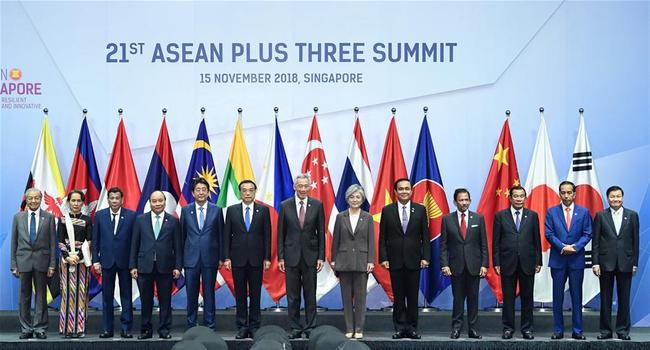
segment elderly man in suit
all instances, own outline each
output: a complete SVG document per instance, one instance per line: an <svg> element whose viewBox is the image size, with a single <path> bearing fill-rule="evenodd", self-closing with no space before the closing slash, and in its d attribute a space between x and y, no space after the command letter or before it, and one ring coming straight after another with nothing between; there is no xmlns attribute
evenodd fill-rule
<svg viewBox="0 0 650 350"><path fill-rule="evenodd" d="M138 279L142 308L141 333L137 339L148 339L152 337L152 318L154 287L155 282L160 308L158 334L161 339L171 339L170 333L172 320L171 299L172 281L180 277L182 262L180 225L178 219L164 211L166 199L163 191L153 191L149 200L151 211L137 217L134 226L129 265L132 277Z"/></svg>
<svg viewBox="0 0 650 350"><path fill-rule="evenodd" d="M54 275L56 264L56 239L55 220L54 216L40 208L43 196L41 191L35 188L30 188L25 192L26 210L18 213L13 217L11 236L11 271L15 277L20 279L19 318L21 329L20 339L26 339L31 338L35 335L38 339L47 339L46 333L48 325L47 298L47 280ZM31 314L31 304L32 286L35 292L35 312L33 321Z"/></svg>
<svg viewBox="0 0 650 350"><path fill-rule="evenodd" d="M281 203L277 225L278 247L278 262L279 270L285 273L288 308L291 331L288 337L292 339L300 338L304 332L307 338L315 326L316 312L316 275L322 269L325 256L325 242L324 211L322 202L309 196L311 180L308 174L300 174L295 178L294 183L295 196L286 200ZM306 323L303 325L300 319L301 289L303 290Z"/></svg>
<svg viewBox="0 0 650 350"><path fill-rule="evenodd" d="M493 226L492 258L495 271L500 277L503 295L503 311L502 315L503 329L502 339L511 339L514 331L515 304L517 284L519 285L521 305L521 330L523 338L528 340L534 339L533 326L533 295L535 274L541 270L542 262L539 221L537 213L523 207L527 196L524 188L518 185L510 188L509 193L510 207L496 213Z"/></svg>
<svg viewBox="0 0 650 350"><path fill-rule="evenodd" d="M379 243L379 260L384 268L389 270L394 299L393 314L393 322L396 333L391 336L395 339L405 338L420 339L417 329L418 315L417 305L419 289L420 269L425 268L429 265L431 251L430 253L428 234L428 217L424 206L411 202L412 188L408 178L400 178L394 182L394 190L398 201L385 206L382 210L380 222Z"/></svg>
<svg viewBox="0 0 650 350"><path fill-rule="evenodd" d="M446 276L450 276L452 281L453 302L451 339L458 339L462 330L465 299L467 300L468 328L468 334L470 338L480 339L481 336L478 331L478 299L480 279L485 277L489 264L485 223L483 216L468 210L471 200L469 191L463 188L459 188L454 191L454 200L457 210L445 216L442 221L441 227L440 262L442 273Z"/></svg>
<svg viewBox="0 0 650 350"><path fill-rule="evenodd" d="M550 338L555 340L563 338L564 329L563 306L565 285L568 278L572 305L572 338L579 340L586 339L583 333L582 322L582 285L584 276L585 260L585 252L584 248L591 239L592 231L592 220L588 209L575 204L575 185L569 181L562 181L559 187L560 198L562 203L548 209L545 219L545 236L551 247L549 262L553 284L553 304L554 332Z"/></svg>
<svg viewBox="0 0 650 350"><path fill-rule="evenodd" d="M222 209L216 205L209 202L210 190L209 183L203 178L195 178L192 183L192 194L196 202L188 204L182 208L180 222L183 250L183 263L185 275L185 281L187 300L187 327L191 328L197 325L199 286L202 285L204 305L203 314L203 321L205 326L214 329L215 325L215 300L214 289L217 272L222 260L221 254L222 248L223 218Z"/></svg>
<svg viewBox="0 0 650 350"><path fill-rule="evenodd" d="M599 277L601 294L600 323L600 334L597 339L612 339L611 314L614 280L616 280L618 300L618 308L615 330L619 339L630 340L629 332L631 328L629 302L632 277L637 271L639 255L639 215L634 211L623 207L623 189L618 186L611 186L606 193L610 208L597 213L593 225L593 237L592 248L593 265L592 269L595 275Z"/></svg>
<svg viewBox="0 0 650 350"><path fill-rule="evenodd" d="M121 313L121 330L120 334L122 338L133 338L130 333L133 319L132 308L132 280L129 270L129 263L133 226L136 216L134 212L122 207L123 201L123 191L116 186L108 190L108 199L109 208L97 211L95 215L95 222L92 229L92 237L93 267L96 272L102 276L102 321L103 333L100 334L100 338L113 338L114 304L114 293L116 277L118 277L120 287Z"/></svg>
<svg viewBox="0 0 650 350"><path fill-rule="evenodd" d="M228 207L226 215L224 235L224 265L226 269L232 270L235 289L236 307L236 323L238 330L235 339L251 338L260 326L260 301L263 272L270 267L271 245L271 221L268 207L254 203L257 186L252 180L244 180L238 184L242 202ZM247 295L250 299L251 304L247 305Z"/></svg>

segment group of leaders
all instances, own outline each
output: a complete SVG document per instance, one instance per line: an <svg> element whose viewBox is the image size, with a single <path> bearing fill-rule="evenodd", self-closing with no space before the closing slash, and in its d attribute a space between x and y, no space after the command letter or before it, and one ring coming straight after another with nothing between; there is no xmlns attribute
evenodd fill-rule
<svg viewBox="0 0 650 350"><path fill-rule="evenodd" d="M271 221L268 208L255 202L257 185L249 179L238 184L242 202L228 207L224 219L222 209L208 201L209 183L198 177L192 184L193 202L183 207L179 219L165 212L165 194L160 191L153 192L149 199L150 211L139 216L122 206L123 194L119 187L108 190L108 208L96 212L94 222L81 212L85 198L83 191L73 190L66 196L69 210L56 226L54 216L41 208L42 192L34 188L27 190L25 196L27 208L13 216L10 271L20 280L19 318L22 338L47 338L47 281L57 272L56 247L60 249L59 273L61 288L59 332L66 337L82 337L85 333L90 268L101 275L103 283L103 313L101 338L114 337L113 304L115 285L118 280L121 302L120 337L130 339L133 320L131 280L136 278L140 294L142 311L139 340L153 337L152 316L154 292L158 297L160 309L157 333L162 340L171 338L171 294L173 282L184 272L187 291L187 327L197 326L199 289L203 290L203 325L215 328L215 304L214 287L218 268L222 266L232 271L235 290L237 339L252 337L260 325L260 297L263 274L271 265ZM456 210L442 218L440 243L440 265L443 274L451 278L453 305L450 339L459 339L464 325L464 307L466 301L469 338L481 338L478 327L478 297L480 278L486 276L491 259L495 272L500 276L503 295L503 339L513 338L517 285L521 302L521 334L524 339L534 339L533 306L534 277L542 267L542 247L538 214L523 206L528 195L522 186L513 186L509 191L510 206L494 217L492 254L489 258L485 221L480 214L468 210L471 200L469 192L461 187L453 192ZM363 339L368 274L373 271L376 254L381 265L389 271L394 299L393 322L395 329L392 339L419 339L417 303L421 269L428 267L431 259L428 228L429 219L425 207L411 200L412 186L408 179L402 178L393 183L397 201L384 207L381 213L378 252L376 248L373 216L360 208L366 199L364 189L358 185L350 186L344 195L350 208L338 214L334 225L330 264L340 281L347 338ZM585 266L585 245L592 240L593 273L600 279L601 300L599 339L617 338L630 340L629 304L631 281L639 263L639 219L636 212L623 207L623 189L614 185L605 192L610 207L592 217L587 209L575 204L575 184L565 180L559 187L561 203L549 209L545 219L544 235L550 247L549 265L553 282L553 340L565 337L562 310L565 283L568 279L572 305L572 338L585 339L582 326L582 284ZM294 178L295 196L282 202L277 225L278 268L285 274L289 322L289 339L308 337L316 324L316 296L317 274L325 265L325 220L322 202L309 196L311 180L306 173ZM611 326L611 306L615 279L618 293L618 310L615 327ZM35 292L35 313L31 314L32 285ZM301 293L304 299L304 319L300 317Z"/></svg>

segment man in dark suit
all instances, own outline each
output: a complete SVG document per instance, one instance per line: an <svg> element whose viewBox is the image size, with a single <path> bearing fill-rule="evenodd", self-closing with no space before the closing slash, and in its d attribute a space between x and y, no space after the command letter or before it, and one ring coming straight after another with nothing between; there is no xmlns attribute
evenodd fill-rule
<svg viewBox="0 0 650 350"><path fill-rule="evenodd" d="M471 200L469 191L461 187L454 192L454 200L457 210L445 216L441 223L440 261L442 273L446 276L451 276L453 297L452 328L450 338L459 339L463 324L463 318L465 299L467 299L468 329L469 338L481 339L478 329L478 298L480 279L485 277L489 264L486 230L484 218L479 214L468 210Z"/></svg>
<svg viewBox="0 0 650 350"><path fill-rule="evenodd" d="M510 207L495 214L493 229L492 260L496 274L500 276L503 295L503 311L502 315L503 329L502 339L512 339L514 328L516 289L519 284L521 303L521 331L524 339L534 339L533 326L533 296L535 273L539 272L542 266L541 241L538 216L536 212L523 207L527 196L524 188L518 185L510 188L509 193Z"/></svg>
<svg viewBox="0 0 650 350"><path fill-rule="evenodd" d="M154 191L151 195L149 200L151 211L138 216L134 225L129 265L132 277L138 279L142 309L141 333L137 339L148 339L152 337L152 326L151 322L153 305L154 287L155 282L160 308L158 334L161 339L171 339L170 333L172 320L171 299L172 281L180 277L182 262L180 225L178 219L164 211L166 199L163 191Z"/></svg>
<svg viewBox="0 0 650 350"><path fill-rule="evenodd" d="M558 188L562 204L549 208L545 218L545 236L551 247L549 262L553 284L553 302L554 332L551 339L562 339L564 331L563 306L565 285L568 278L572 305L572 338L579 340L586 339L583 333L582 322L582 285L584 276L585 258L585 252L584 248L591 238L592 230L592 220L588 209L575 204L575 185L569 181L563 181Z"/></svg>
<svg viewBox="0 0 650 350"><path fill-rule="evenodd" d="M204 178L195 178L192 183L192 191L195 201L182 208L180 221L183 249L183 261L187 301L187 327L191 328L197 325L199 286L202 285L204 302L203 321L205 326L214 329L215 325L215 301L214 288L218 269L222 261L221 253L222 247L223 219L222 209L216 205L208 202L210 191L209 183Z"/></svg>
<svg viewBox="0 0 650 350"><path fill-rule="evenodd" d="M228 207L226 215L224 237L224 265L227 270L232 269L236 302L236 324L239 332L235 335L235 339L251 338L260 325L260 301L263 272L270 267L271 245L271 223L268 207L254 203L257 186L252 180L244 180L238 185L242 202ZM251 298L247 306L247 296Z"/></svg>
<svg viewBox="0 0 650 350"><path fill-rule="evenodd" d="M411 202L412 189L409 179L401 178L394 182L394 189L398 202L392 203L384 207L381 214L379 240L379 260L384 267L389 270L394 299L393 312L393 322L396 333L393 335L393 339L407 338L416 339L421 338L417 331L418 311L417 306L419 289L420 269L428 267L430 259L430 253L428 234L428 217L425 209L421 204Z"/></svg>
<svg viewBox="0 0 650 350"><path fill-rule="evenodd" d="M116 186L107 191L109 208L96 212L92 233L93 269L102 276L102 321L103 333L100 334L100 338L113 338L114 302L115 281L117 276L119 281L121 308L121 330L120 334L122 338L133 338L130 333L133 319L132 308L132 280L129 270L129 262L133 227L136 216L134 212L122 207L123 199L123 192Z"/></svg>
<svg viewBox="0 0 650 350"><path fill-rule="evenodd" d="M13 217L11 236L11 271L15 277L20 279L19 310L19 319L21 327L20 339L26 339L31 338L35 335L38 339L47 339L46 333L48 325L47 298L47 280L54 275L56 264L56 233L54 216L40 208L42 199L42 192L35 188L30 188L25 192L26 210L18 213ZM31 304L32 288L34 289L35 311L33 321L31 314Z"/></svg>
<svg viewBox="0 0 650 350"><path fill-rule="evenodd" d="M618 302L618 310L616 320L616 332L619 339L630 340L629 332L631 328L629 302L632 277L637 271L639 255L639 221L638 214L634 211L623 207L623 189L618 186L613 186L607 189L607 199L610 207L596 214L593 226L593 239L592 243L593 271L599 278L601 294L600 323L600 334L597 339L612 339L611 313L614 279L616 279Z"/></svg>
<svg viewBox="0 0 650 350"><path fill-rule="evenodd" d="M316 275L322 269L325 256L325 242L324 211L322 202L308 196L311 188L311 179L306 173L296 176L294 183L295 196L284 201L281 204L278 220L278 262L279 270L285 273L288 308L291 330L289 338L293 339L300 338L303 332L307 338L315 326L316 310ZM303 325L300 319L301 289L303 290L306 323Z"/></svg>

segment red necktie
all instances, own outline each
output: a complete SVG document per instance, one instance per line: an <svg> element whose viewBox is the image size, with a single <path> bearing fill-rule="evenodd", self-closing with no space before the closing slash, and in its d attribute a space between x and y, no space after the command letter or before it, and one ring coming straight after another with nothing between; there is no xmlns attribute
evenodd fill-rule
<svg viewBox="0 0 650 350"><path fill-rule="evenodd" d="M463 239L464 240L466 239L467 233L467 224L465 218L466 214L465 213L461 213L461 217L460 232Z"/></svg>
<svg viewBox="0 0 650 350"><path fill-rule="evenodd" d="M568 207L566 208L565 209L565 217L567 226L567 230L570 230L571 226L571 219L570 210L572 210Z"/></svg>

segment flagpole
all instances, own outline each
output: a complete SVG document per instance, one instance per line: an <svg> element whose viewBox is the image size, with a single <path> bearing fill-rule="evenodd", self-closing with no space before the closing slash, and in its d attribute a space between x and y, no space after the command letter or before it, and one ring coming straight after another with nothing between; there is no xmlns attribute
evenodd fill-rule
<svg viewBox="0 0 650 350"><path fill-rule="evenodd" d="M82 110L82 118L86 118L88 110L85 108Z"/></svg>
<svg viewBox="0 0 650 350"><path fill-rule="evenodd" d="M167 110L168 109L164 108L162 110L162 116L164 120L166 118Z"/></svg>
<svg viewBox="0 0 650 350"><path fill-rule="evenodd" d="M355 119L358 118L359 107L354 107Z"/></svg>

